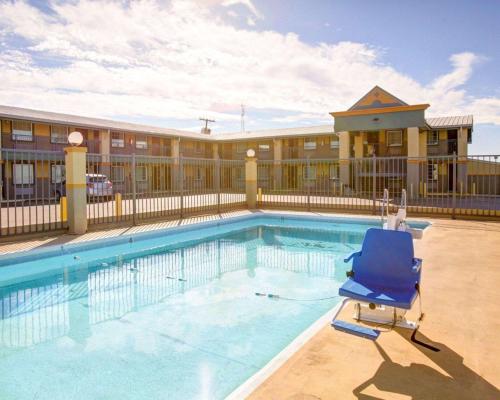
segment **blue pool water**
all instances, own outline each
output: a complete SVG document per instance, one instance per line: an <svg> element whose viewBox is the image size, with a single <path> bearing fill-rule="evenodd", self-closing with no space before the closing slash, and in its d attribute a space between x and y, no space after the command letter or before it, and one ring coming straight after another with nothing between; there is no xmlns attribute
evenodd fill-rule
<svg viewBox="0 0 500 400"><path fill-rule="evenodd" d="M370 222L352 223L337 221L273 218L242 219L229 223L208 225L130 239L126 238L93 245L52 248L20 258L0 260L0 356L0 399L219 399L225 397L260 369L302 332L337 303L338 299L310 301L336 295L338 287L344 280L347 267L341 260L345 254L358 249ZM254 292L271 293L300 300L275 300L257 296Z"/></svg>

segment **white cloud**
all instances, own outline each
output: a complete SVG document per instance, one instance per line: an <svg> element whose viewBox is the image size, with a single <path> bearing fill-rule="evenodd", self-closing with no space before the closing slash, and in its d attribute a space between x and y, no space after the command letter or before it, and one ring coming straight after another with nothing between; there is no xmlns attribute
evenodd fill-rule
<svg viewBox="0 0 500 400"><path fill-rule="evenodd" d="M409 103L428 102L433 106L428 110L428 115L445 115L474 113L476 122L500 123L500 98L476 98L467 93L465 86L480 58L471 52L451 55L451 71L425 85L383 63L381 52L368 44L348 42L312 45L304 42L295 34L239 29L217 17L210 6L216 4L244 4L257 19L260 14L250 1L206 1L206 6L200 6L200 2L175 0L168 5L161 1L139 0L132 2L118 2L81 0L68 3L55 1L50 3L53 12L49 15L22 1L0 3L0 36L5 43L23 42L29 46L0 44L1 103L57 111L106 117L117 117L175 119L194 121L203 114L237 128L241 102L253 110L278 110L281 117L269 118L273 122L324 123L330 111L346 109L373 86L378 84Z"/></svg>
<svg viewBox="0 0 500 400"><path fill-rule="evenodd" d="M262 14L259 12L251 0L222 0L222 5L227 7L235 5L241 5L246 7L255 17L259 18L263 18Z"/></svg>

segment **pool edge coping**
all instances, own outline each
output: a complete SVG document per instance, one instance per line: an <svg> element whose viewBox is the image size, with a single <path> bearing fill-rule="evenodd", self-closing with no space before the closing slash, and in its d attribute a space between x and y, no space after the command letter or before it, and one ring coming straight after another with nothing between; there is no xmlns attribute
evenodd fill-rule
<svg viewBox="0 0 500 400"><path fill-rule="evenodd" d="M331 320L340 307L342 303L340 302L324 314L314 322L300 334L295 338L266 364L240 385L227 396L226 395L225 400L236 400L245 399L267 380L272 375L276 372L295 354L321 330L326 326L327 322Z"/></svg>

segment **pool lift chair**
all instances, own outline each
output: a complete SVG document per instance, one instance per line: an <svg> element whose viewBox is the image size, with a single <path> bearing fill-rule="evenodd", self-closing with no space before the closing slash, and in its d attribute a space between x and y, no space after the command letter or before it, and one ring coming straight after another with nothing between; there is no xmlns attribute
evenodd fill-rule
<svg viewBox="0 0 500 400"><path fill-rule="evenodd" d="M355 252L346 257L343 262L353 261L352 270L347 273L348 279L339 290L339 295L346 297L333 317L332 326L337 330L376 341L380 333L378 329L336 319L348 303L355 303L355 309L354 318L357 322L364 321L391 328L398 327L413 329L412 341L427 347L432 347L416 340L415 335L423 316L420 298L420 284L422 260L414 257L414 250L412 236L409 232L376 228L369 228L365 235L361 251ZM419 296L418 314L415 321L406 320L406 314L413 306Z"/></svg>

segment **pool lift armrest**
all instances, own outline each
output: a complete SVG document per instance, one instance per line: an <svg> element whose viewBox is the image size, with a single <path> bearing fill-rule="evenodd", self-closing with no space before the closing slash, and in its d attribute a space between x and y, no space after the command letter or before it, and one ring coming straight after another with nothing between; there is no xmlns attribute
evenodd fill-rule
<svg viewBox="0 0 500 400"><path fill-rule="evenodd" d="M422 265L422 259L418 258L414 258L413 261L413 263L412 272L417 273L419 273L421 269Z"/></svg>
<svg viewBox="0 0 500 400"><path fill-rule="evenodd" d="M352 259L355 257L359 257L361 255L361 251L357 251L352 253L348 256L349 257L344 258L344 262L347 263Z"/></svg>

